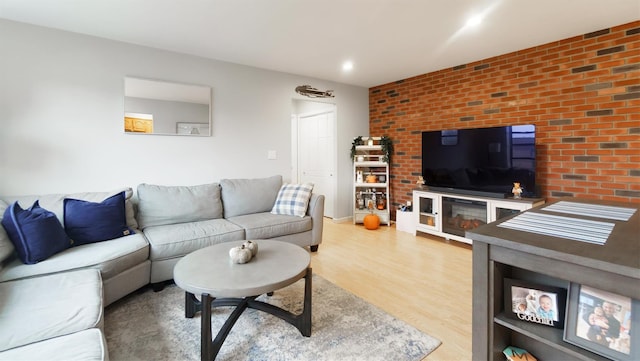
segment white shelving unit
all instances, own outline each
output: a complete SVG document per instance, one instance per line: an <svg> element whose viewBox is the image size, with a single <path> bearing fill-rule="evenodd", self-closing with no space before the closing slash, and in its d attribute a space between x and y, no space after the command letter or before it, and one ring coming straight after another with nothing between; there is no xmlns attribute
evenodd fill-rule
<svg viewBox="0 0 640 361"><path fill-rule="evenodd" d="M367 214L372 213L376 214L380 219L381 224L390 225L389 196L389 163L384 161L384 156L380 142L381 137L361 137L365 144L356 146L356 153L354 157L353 180L353 223L363 223L364 218Z"/></svg>

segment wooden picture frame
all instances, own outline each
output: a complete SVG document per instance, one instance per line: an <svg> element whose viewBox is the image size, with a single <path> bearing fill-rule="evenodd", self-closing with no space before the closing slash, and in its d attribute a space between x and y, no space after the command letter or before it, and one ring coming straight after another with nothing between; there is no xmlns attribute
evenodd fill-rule
<svg viewBox="0 0 640 361"><path fill-rule="evenodd" d="M508 317L512 318L562 329L564 327L567 289L532 283L514 279L504 278L504 304L505 312Z"/></svg>
<svg viewBox="0 0 640 361"><path fill-rule="evenodd" d="M564 335L565 341L600 355L616 360L625 361L640 360L640 316L640 301L630 298L576 283L570 283L567 309L566 325Z"/></svg>

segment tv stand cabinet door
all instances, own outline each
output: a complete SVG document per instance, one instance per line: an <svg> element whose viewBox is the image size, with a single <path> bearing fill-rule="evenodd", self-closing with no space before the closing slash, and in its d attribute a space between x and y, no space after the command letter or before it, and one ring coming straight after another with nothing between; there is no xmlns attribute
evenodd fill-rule
<svg viewBox="0 0 640 361"><path fill-rule="evenodd" d="M441 195L437 193L414 191L413 196L413 211L416 223L416 230L422 232L438 235L441 231Z"/></svg>
<svg viewBox="0 0 640 361"><path fill-rule="evenodd" d="M534 199L506 200L503 201L499 200L493 200L489 202L489 206L488 221L489 223L517 214L521 212L543 204L545 203L544 199L539 199Z"/></svg>

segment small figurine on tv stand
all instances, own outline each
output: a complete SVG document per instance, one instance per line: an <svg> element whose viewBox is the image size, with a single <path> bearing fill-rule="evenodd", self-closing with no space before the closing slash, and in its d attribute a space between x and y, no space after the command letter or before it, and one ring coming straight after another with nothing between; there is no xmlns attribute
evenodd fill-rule
<svg viewBox="0 0 640 361"><path fill-rule="evenodd" d="M522 194L523 190L521 187L519 182L515 182L514 181L512 191L514 200L515 199L520 199Z"/></svg>

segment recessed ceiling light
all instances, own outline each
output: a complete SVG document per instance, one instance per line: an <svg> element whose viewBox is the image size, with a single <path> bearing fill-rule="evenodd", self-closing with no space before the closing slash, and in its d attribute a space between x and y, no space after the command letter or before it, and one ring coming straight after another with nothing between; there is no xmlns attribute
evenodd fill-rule
<svg viewBox="0 0 640 361"><path fill-rule="evenodd" d="M348 72L352 70L354 65L353 62L349 61L347 61L343 63L342 68L343 71Z"/></svg>
<svg viewBox="0 0 640 361"><path fill-rule="evenodd" d="M465 26L467 27L471 27L479 25L482 21L483 19L483 15L479 14L477 15L475 15L468 19Z"/></svg>

